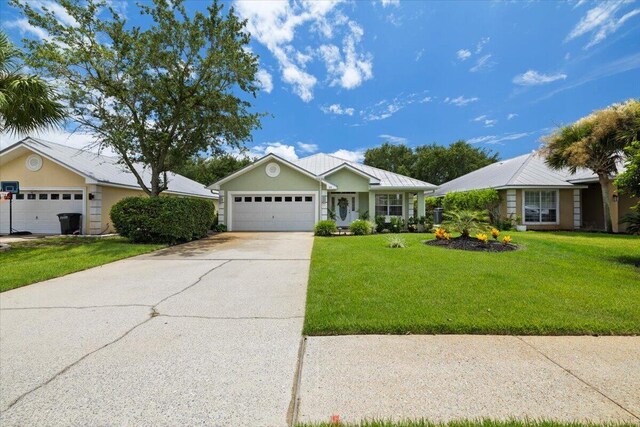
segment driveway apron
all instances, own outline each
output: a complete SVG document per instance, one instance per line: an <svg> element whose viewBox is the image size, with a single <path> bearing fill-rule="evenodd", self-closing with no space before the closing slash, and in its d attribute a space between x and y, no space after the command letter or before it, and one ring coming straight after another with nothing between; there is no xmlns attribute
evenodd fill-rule
<svg viewBox="0 0 640 427"><path fill-rule="evenodd" d="M214 237L95 268L0 294L0 425L195 425L274 426L287 425L293 411L292 394L300 347L307 281L313 237L308 233L225 233Z"/></svg>

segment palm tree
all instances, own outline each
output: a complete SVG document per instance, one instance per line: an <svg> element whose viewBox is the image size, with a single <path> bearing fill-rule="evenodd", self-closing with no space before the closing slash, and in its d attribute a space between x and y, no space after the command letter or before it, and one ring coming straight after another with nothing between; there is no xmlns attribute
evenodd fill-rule
<svg viewBox="0 0 640 427"><path fill-rule="evenodd" d="M65 119L65 109L57 100L57 96L53 90L47 83L37 76L21 73L19 60L21 53L11 42L6 34L0 30L0 132L27 133L40 129L59 125Z"/></svg>
<svg viewBox="0 0 640 427"><path fill-rule="evenodd" d="M617 165L623 161L625 148L638 138L640 131L640 101L631 99L621 104L617 104L602 110L598 110L572 124L558 128L555 132L542 138L544 144L540 151L546 158L546 162L550 167L558 170L567 168L572 174L576 172L578 168L587 168L594 172L598 177L601 188L606 232L611 232L612 228L611 219L609 186L613 178L617 173Z"/></svg>
<svg viewBox="0 0 640 427"><path fill-rule="evenodd" d="M463 210L459 211L444 212L445 220L442 225L448 230L459 232L463 238L468 238L472 232L483 231L487 229L489 225L489 216L487 211L476 211Z"/></svg>

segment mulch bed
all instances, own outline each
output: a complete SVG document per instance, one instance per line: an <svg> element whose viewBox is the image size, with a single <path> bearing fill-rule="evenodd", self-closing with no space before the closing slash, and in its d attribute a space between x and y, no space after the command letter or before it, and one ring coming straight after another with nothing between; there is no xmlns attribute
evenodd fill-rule
<svg viewBox="0 0 640 427"><path fill-rule="evenodd" d="M473 251L496 252L503 252L512 251L518 249L518 246L514 244L504 244L500 241L490 240L486 243L485 243L475 238L456 237L449 240L430 240L423 242L426 244L432 246L445 247L443 248Z"/></svg>

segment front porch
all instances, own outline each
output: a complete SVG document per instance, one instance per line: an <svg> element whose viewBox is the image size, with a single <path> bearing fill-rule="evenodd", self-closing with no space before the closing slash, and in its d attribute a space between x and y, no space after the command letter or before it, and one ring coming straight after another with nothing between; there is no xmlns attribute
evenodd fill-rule
<svg viewBox="0 0 640 427"><path fill-rule="evenodd" d="M329 219L335 215L336 225L340 228L347 228L354 221L358 219L366 219L372 221L379 216L385 217L385 222L389 223L392 217L401 217L406 224L410 218L417 218L425 216L424 191L398 191L392 190L386 190L363 192L347 192L335 191L327 193L327 215ZM414 204L417 204L417 213L414 209Z"/></svg>

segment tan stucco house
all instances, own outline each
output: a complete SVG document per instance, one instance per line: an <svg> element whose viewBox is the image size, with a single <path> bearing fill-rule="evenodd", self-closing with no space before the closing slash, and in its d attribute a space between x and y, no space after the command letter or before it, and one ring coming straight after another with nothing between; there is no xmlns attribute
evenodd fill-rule
<svg viewBox="0 0 640 427"><path fill-rule="evenodd" d="M436 189L434 185L405 176L325 154L320 153L293 161L288 161L270 153L237 172L211 185L210 189L219 191L219 222L226 225L230 231L310 231L319 220L327 219L331 210L335 213L338 227L345 227L365 213L372 219L376 216L408 218L414 216L414 198L418 198L418 216L424 215L424 191Z"/></svg>
<svg viewBox="0 0 640 427"><path fill-rule="evenodd" d="M530 153L510 159L497 162L440 185L433 195L442 196L448 193L489 188L497 189L501 197L500 214L504 217L521 217L522 223L532 230L571 230L575 229L604 230L604 218L601 188L597 176L589 170L580 170L572 175L568 170L556 171L546 165L544 158L536 153ZM638 203L638 199L622 194L611 184L609 191L612 210L612 227L614 232L625 232L626 225L620 223L621 217L630 211L631 207Z"/></svg>
<svg viewBox="0 0 640 427"><path fill-rule="evenodd" d="M13 196L13 231L28 231L38 234L53 234L61 232L57 213L82 213L82 234L99 234L113 231L109 213L113 204L125 197L145 195L138 184L134 175L118 162L116 158L28 137L0 151L0 181L19 181L21 193ZM187 196L213 199L217 209L217 193L206 189L204 185L177 174L168 173L169 188L163 194L178 196ZM5 201L0 204L0 234L9 234L9 203ZM148 181L148 172L141 167L142 178Z"/></svg>

